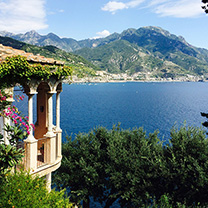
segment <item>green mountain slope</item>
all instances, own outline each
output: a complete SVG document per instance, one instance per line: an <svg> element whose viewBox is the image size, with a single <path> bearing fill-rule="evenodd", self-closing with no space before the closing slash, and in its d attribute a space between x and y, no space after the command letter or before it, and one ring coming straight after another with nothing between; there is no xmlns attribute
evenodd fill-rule
<svg viewBox="0 0 208 208"><path fill-rule="evenodd" d="M47 57L52 57L63 60L68 64L74 65L74 68L79 69L84 65L87 69L104 70L108 72L117 73L126 72L130 74L137 73L149 73L154 77L172 77L170 78L186 75L200 76L202 75L208 78L208 50L195 47L186 42L183 37L174 35L163 29L158 27L149 26L137 29L131 28L124 31L120 34L114 33L105 38L93 39L89 39L77 41L71 38L61 38L54 34L53 33L43 36L34 31L23 34L16 35L8 32L0 32L0 34L30 43L43 46L42 48L22 43L17 44L19 49L23 49L29 52L38 53ZM59 50L58 48L62 48L66 51L73 51L73 54ZM80 57L81 56L88 60L88 62ZM52 45L57 47L48 46L46 45Z"/></svg>
<svg viewBox="0 0 208 208"><path fill-rule="evenodd" d="M135 29L129 29L116 36L116 40L110 41L105 43L93 48L86 48L75 51L74 53L82 56L103 70L114 73L127 72L131 73L142 72L151 72L154 76L169 77L181 76L186 74L195 75L207 75L208 71L208 51L205 49L199 49L188 44L182 37L178 37L169 33L169 32L157 27L144 27L137 30Z"/></svg>
<svg viewBox="0 0 208 208"><path fill-rule="evenodd" d="M0 44L7 46L14 47L12 48L23 50L27 52L30 52L34 54L39 54L46 57L64 61L66 65L73 67L74 71L74 73L80 76L90 75L94 75L95 74L95 70L97 70L97 67L95 66L90 62L78 55L72 54L57 48L58 47L52 46L47 46L41 47L33 45L18 41L8 37L1 37L0 35Z"/></svg>

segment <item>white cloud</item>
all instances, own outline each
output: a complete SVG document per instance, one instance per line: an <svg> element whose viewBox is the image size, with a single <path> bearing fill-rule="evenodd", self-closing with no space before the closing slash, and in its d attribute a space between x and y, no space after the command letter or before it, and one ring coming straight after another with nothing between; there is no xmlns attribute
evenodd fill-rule
<svg viewBox="0 0 208 208"><path fill-rule="evenodd" d="M166 16L170 16L179 18L183 18L196 17L203 13L203 9L202 11L201 6L202 5L201 0L150 0L133 0L126 3L124 3L120 1L110 1L100 9L104 10L102 11L107 11L112 13L113 14L117 13L116 12L116 11L125 9L134 8L140 6L142 3L142 9L151 9L152 12L157 14L163 17Z"/></svg>
<svg viewBox="0 0 208 208"><path fill-rule="evenodd" d="M126 3L115 1L110 1L105 5L103 6L105 7L100 8L104 11L108 11L112 13L112 14L116 14L114 13L118 10L121 10L135 7L142 3L143 2L145 1L143 0L134 0L130 1Z"/></svg>
<svg viewBox="0 0 208 208"><path fill-rule="evenodd" d="M108 2L105 6L101 8L103 11L108 11L112 13L112 14L116 14L114 13L118 10L122 10L128 8L126 4L125 4L121 2L112 1Z"/></svg>
<svg viewBox="0 0 208 208"><path fill-rule="evenodd" d="M104 30L100 32L95 33L97 34L97 36L92 38L90 39L94 39L103 38L109 36L111 34L108 30Z"/></svg>
<svg viewBox="0 0 208 208"><path fill-rule="evenodd" d="M181 18L196 17L203 13L203 11L201 8L201 1L197 0L176 0L178 1L164 2L157 4L153 9L153 11L157 14L161 15L162 16L169 16Z"/></svg>
<svg viewBox="0 0 208 208"><path fill-rule="evenodd" d="M132 1L126 3L126 4L128 8L133 8L138 6L146 0L134 0Z"/></svg>
<svg viewBox="0 0 208 208"><path fill-rule="evenodd" d="M151 7L152 6L161 4L169 1L170 0L152 0L148 5L147 7Z"/></svg>
<svg viewBox="0 0 208 208"><path fill-rule="evenodd" d="M3 0L1 1L0 2L0 30L4 30L15 33L24 32L31 30L38 30L47 28L48 26L45 22L46 12L44 8L45 2L45 0Z"/></svg>

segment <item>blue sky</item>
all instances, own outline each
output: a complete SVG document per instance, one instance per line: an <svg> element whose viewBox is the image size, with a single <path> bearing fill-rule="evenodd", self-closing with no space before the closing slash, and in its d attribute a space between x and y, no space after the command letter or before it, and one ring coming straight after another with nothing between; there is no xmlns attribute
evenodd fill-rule
<svg viewBox="0 0 208 208"><path fill-rule="evenodd" d="M208 48L208 17L201 8L202 5L201 0L109 0L25 0L0 0L0 31L4 30L15 33L24 33L31 30L35 30L41 34L45 34L52 32L61 37L73 38L77 40L90 38L103 37L115 32L120 33L124 30L130 28L135 28L137 29L144 26L158 26L176 35L181 35L191 44L198 47Z"/></svg>

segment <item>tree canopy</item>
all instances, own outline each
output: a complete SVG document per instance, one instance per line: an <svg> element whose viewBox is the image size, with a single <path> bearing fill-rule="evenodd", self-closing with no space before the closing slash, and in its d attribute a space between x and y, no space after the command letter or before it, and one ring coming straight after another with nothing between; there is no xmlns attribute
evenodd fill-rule
<svg viewBox="0 0 208 208"><path fill-rule="evenodd" d="M83 200L84 208L89 207L89 200L91 196L95 202L99 202L106 208L110 207L115 201L123 207L148 207L153 205L153 201L158 204L165 194L168 196L171 204L175 206L178 204L184 204L188 207L198 203L202 205L208 204L208 178L207 174L208 168L208 142L204 132L200 129L185 126L180 129L173 128L171 132L171 137L169 143L163 144L158 137L156 132L147 136L145 132L142 128L130 130L123 130L118 127L113 127L112 131L101 127L96 129L88 134L78 134L73 141L69 138L67 143L63 144L63 155L62 164L55 174L55 183L60 187L68 188L70 197L76 202Z"/></svg>

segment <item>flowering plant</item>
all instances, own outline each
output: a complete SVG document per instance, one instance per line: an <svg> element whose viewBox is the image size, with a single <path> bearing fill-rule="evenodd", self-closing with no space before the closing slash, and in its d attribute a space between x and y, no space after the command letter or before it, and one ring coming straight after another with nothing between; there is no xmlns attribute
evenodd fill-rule
<svg viewBox="0 0 208 208"><path fill-rule="evenodd" d="M13 125L7 124L6 123L3 129L7 132L7 139L9 142L9 144L5 144L3 141L3 136L4 135L0 134L0 179L1 181L1 177L5 175L11 168L17 164L19 160L23 157L24 150L23 149L18 147L18 142L21 141L27 137L30 133L30 128L34 128L34 124L29 124L29 121L27 115L26 117L22 116L20 111L18 110L16 106L10 104L12 103L8 101L7 100L8 95L2 90L0 92L0 116L4 117L10 120L12 124ZM24 96L25 95L21 96L16 96L17 100L23 100Z"/></svg>
<svg viewBox="0 0 208 208"><path fill-rule="evenodd" d="M4 90L0 90L0 111L1 111L6 108L6 106L10 105L12 103L6 99L10 96L7 94L6 94Z"/></svg>

